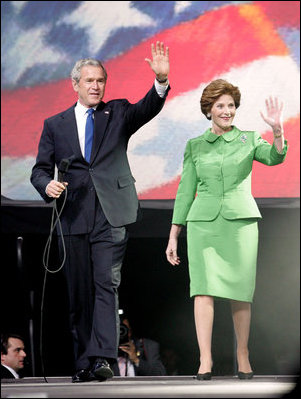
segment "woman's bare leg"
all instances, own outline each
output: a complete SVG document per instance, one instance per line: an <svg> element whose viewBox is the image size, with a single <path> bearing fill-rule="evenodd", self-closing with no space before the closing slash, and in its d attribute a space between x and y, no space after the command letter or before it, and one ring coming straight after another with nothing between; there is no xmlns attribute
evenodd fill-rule
<svg viewBox="0 0 301 399"><path fill-rule="evenodd" d="M233 320L236 337L237 347L237 353L238 371L245 373L251 372L252 370L249 360L249 354L248 345L250 328L251 316L251 304L247 302L235 301L231 301L232 316Z"/></svg>
<svg viewBox="0 0 301 399"><path fill-rule="evenodd" d="M195 322L197 337L200 353L200 367L197 373L206 373L211 371L212 365L212 357L211 350L212 334L214 314L214 301L213 297L209 296L195 296L194 305L194 312Z"/></svg>

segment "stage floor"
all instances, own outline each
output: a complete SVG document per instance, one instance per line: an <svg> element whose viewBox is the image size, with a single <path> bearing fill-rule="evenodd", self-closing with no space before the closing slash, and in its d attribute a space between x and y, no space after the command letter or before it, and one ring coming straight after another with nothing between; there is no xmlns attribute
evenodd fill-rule
<svg viewBox="0 0 301 399"><path fill-rule="evenodd" d="M71 383L71 377L47 377L47 382L41 377L36 377L26 378L19 380L1 380L1 398L107 398L229 398L280 398L292 392L296 386L297 382L297 376L261 376L257 375L251 380L240 380L236 377L213 377L211 381L198 381L191 376L142 377L114 377L104 382L95 381L84 383Z"/></svg>

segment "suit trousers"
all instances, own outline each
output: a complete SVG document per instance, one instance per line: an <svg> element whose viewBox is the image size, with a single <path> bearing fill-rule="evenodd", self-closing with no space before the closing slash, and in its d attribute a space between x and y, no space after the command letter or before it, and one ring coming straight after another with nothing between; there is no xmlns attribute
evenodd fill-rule
<svg viewBox="0 0 301 399"><path fill-rule="evenodd" d="M70 315L70 326L73 339L76 370L90 367L96 357L117 358L119 336L118 289L121 279L121 268L128 239L128 232L126 227L112 227L108 222L95 194L95 208L93 230L88 234L72 235L64 236L66 255L64 269L68 291ZM63 246L62 238L59 236L59 248L62 257Z"/></svg>

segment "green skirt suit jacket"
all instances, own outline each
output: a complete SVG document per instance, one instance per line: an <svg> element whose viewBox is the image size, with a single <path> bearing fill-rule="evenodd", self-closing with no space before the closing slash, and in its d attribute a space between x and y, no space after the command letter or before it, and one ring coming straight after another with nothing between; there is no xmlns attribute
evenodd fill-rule
<svg viewBox="0 0 301 399"><path fill-rule="evenodd" d="M276 147L260 137L259 133L252 131L242 131L234 126L232 130L219 136L212 133L210 128L202 135L188 141L185 151L182 174L176 197L172 220L173 224L187 225L187 241L190 283L190 296L201 295L207 295L220 298L252 302L255 288L258 239L258 229L257 222L261 215L251 192L251 177L253 160L269 165L275 165L283 162L287 152L287 141L282 154L278 153Z"/></svg>

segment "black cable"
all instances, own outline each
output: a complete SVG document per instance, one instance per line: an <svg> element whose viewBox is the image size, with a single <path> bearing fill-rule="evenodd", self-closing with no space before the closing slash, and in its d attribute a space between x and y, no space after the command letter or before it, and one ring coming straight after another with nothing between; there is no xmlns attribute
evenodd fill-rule
<svg viewBox="0 0 301 399"><path fill-rule="evenodd" d="M65 187L65 197L61 207L60 212L58 212L57 207L57 201L55 198L52 213L51 224L49 236L46 243L43 254L43 265L45 270L41 302L40 330L40 353L42 373L45 381L48 383L45 373L43 357L43 317L44 301L46 285L47 272L56 273L60 271L64 265L66 258L66 250L65 245L60 218L60 217L65 205L67 197L67 187ZM52 235L57 224L58 224L60 233L62 238L63 254L63 259L61 265L55 270L49 270L49 258L52 239ZM56 213L56 218L55 222L53 221Z"/></svg>

